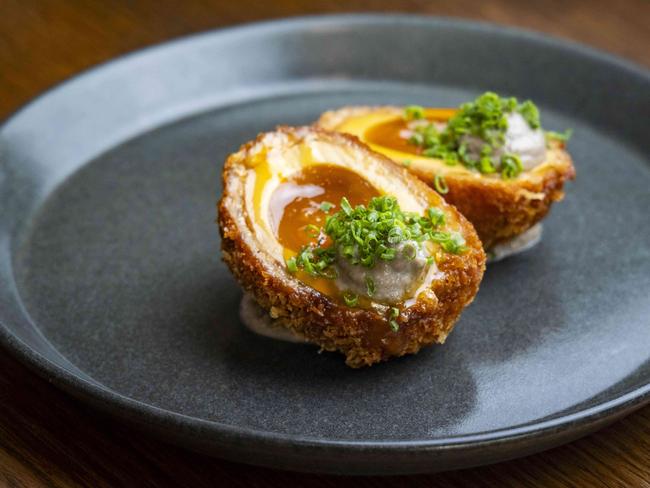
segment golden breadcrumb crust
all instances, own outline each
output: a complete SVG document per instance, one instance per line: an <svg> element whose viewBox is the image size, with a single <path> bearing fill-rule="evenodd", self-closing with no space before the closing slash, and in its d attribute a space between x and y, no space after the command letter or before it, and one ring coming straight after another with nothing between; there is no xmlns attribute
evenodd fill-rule
<svg viewBox="0 0 650 488"><path fill-rule="evenodd" d="M484 176L476 172L460 172L438 160L431 159L432 165L410 165L409 170L433 187L436 174L443 176L449 189L448 193L444 195L445 200L455 206L473 225L486 249L523 233L545 217L553 203L561 200L564 196L563 187L565 181L575 178L575 171L571 158L564 148L562 143L553 142L547 153L546 161L537 167L522 173L517 178L510 180L503 180L498 175ZM363 116L377 111L398 115L403 113L403 108L390 106L375 107L360 106L356 107L346 107L324 113L314 125L329 130L335 130L349 118Z"/></svg>
<svg viewBox="0 0 650 488"><path fill-rule="evenodd" d="M444 341L456 322L463 308L471 302L476 294L485 269L485 254L477 235L470 223L422 182L383 156L372 151L354 137L311 127L294 128L282 127L272 133L260 134L257 139L242 146L239 151L228 157L223 170L223 193L218 205L218 221L221 237L222 257L238 281L270 315L280 325L329 351L341 351L346 357L346 364L355 368L374 364L392 357L416 352L423 346ZM457 222L459 230L465 237L468 250L460 255L444 254L438 265L445 277L433 281L430 289L420 294L415 304L404 310L398 319L400 326L397 332L391 332L387 314L374 309L350 308L307 285L288 272L284 263L280 262L265 251L264 237L255 234L254 227L246 213L244 180L251 169L247 164L253 154L258 154L262 146L275 139L275 135L282 135L282 140L298 143L308 136L347 146L360 155L359 162L370 157L389 173L390 177L403 178L409 191L422 193L433 204L443 209L448 219Z"/></svg>

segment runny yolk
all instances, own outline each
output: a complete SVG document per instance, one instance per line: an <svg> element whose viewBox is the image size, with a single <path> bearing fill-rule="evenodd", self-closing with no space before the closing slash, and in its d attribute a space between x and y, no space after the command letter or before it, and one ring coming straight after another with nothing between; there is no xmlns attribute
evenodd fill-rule
<svg viewBox="0 0 650 488"><path fill-rule="evenodd" d="M364 140L369 143L405 153L417 155L421 155L422 147L409 143L409 122L400 116L386 121L370 127L364 134ZM425 112L425 118L430 122L434 122L445 123L456 111L456 109L427 109Z"/></svg>
<svg viewBox="0 0 650 488"><path fill-rule="evenodd" d="M282 183L272 194L269 208L271 225L275 230L278 240L284 248L285 259L295 256L304 245L317 244L328 245L324 233L314 234L312 225L320 229L324 226L327 216L339 211L341 198L346 197L353 207L362 204L367 205L371 198L380 196L380 192L366 179L357 173L343 167L331 164L319 164L306 167L296 174ZM370 330L366 342L370 348L382 347L391 353L402 350L408 338L405 327L400 328L397 332L393 331L388 322L375 324ZM337 288L335 280L322 277L314 277L299 269L295 276L306 284L342 304L341 290ZM372 302L368 297L359 295L356 307L369 308ZM320 207L325 201L334 204L327 212Z"/></svg>
<svg viewBox="0 0 650 488"><path fill-rule="evenodd" d="M341 166L330 164L319 164L307 167L281 184L275 191L271 197L270 205L271 221L279 241L287 249L297 252L305 245L318 242L319 235L316 229L324 227L327 216L340 210L340 201L345 196L353 207L362 204L367 205L371 198L381 195L367 180L358 174ZM324 201L334 205L326 212L322 206Z"/></svg>
<svg viewBox="0 0 650 488"><path fill-rule="evenodd" d="M340 210L340 201L345 196L353 207L362 204L367 205L372 197L380 196L380 192L367 180L355 172L335 164L318 164L306 167L282 183L272 194L269 208L271 224L280 243L284 248L284 258L288 259L296 255L305 245L316 244L327 246L327 236L319 230L324 227L328 215L332 215ZM296 276L303 282L340 302L341 291L336 288L335 280L322 277L314 277L299 269ZM329 210L325 211L324 201L333 204Z"/></svg>

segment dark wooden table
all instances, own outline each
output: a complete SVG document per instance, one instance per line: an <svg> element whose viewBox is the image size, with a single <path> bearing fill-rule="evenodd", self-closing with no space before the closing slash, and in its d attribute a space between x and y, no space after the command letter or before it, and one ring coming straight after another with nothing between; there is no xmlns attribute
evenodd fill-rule
<svg viewBox="0 0 650 488"><path fill-rule="evenodd" d="M566 446L525 458L492 466L428 476L379 478L343 478L287 473L239 465L202 456L167 445L93 411L33 374L5 352L0 350L0 485L13 487L106 486L322 486L416 486L439 487L464 486L582 486L633 487L650 486L650 410L649 406L600 432ZM248 21L302 14L383 10L467 17L534 29L596 46L650 67L650 0L566 0L527 2L518 0L446 1L274 1L196 1L172 2L161 0L126 1L0 0L0 119L48 87L88 67L121 54L180 35Z"/></svg>

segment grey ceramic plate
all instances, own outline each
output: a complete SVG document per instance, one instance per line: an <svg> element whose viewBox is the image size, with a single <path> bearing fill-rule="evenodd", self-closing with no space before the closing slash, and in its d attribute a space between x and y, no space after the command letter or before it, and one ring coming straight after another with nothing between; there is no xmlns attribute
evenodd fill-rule
<svg viewBox="0 0 650 488"><path fill-rule="evenodd" d="M531 34L487 25L413 17L354 16L301 19L255 25L191 37L131 55L88 72L50 91L15 115L0 129L0 328L3 345L51 381L97 407L182 445L239 461L290 469L346 473L411 473L474 465L519 456L565 442L594 430L644 404L650 391L650 177L648 132L650 77L642 69L588 49ZM546 127L575 130L570 146L580 176L547 220L544 240L535 250L489 267L477 298L445 345L365 370L349 370L337 354L318 354L314 347L280 343L252 335L241 327L236 314L241 291L220 260L215 214L222 160L243 142L278 124L302 124L314 120L322 110L347 104L412 103L447 106L466 100L487 89L534 99L541 106Z"/></svg>

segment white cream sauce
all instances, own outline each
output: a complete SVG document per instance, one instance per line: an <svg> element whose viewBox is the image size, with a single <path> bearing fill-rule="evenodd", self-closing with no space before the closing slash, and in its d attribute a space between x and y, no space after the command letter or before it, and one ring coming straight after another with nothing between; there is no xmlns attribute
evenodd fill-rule
<svg viewBox="0 0 650 488"><path fill-rule="evenodd" d="M517 112L513 112L507 115L508 127L505 134L505 140L502 146L494 148L492 160L497 167L501 156L507 153L515 154L520 158L524 171L529 170L542 163L546 157L546 141L544 133L541 129L532 129L522 115ZM480 151L484 144L484 140L472 135L461 138L467 147L467 153L473 159L479 159L480 155Z"/></svg>
<svg viewBox="0 0 650 488"><path fill-rule="evenodd" d="M530 249L539 243L542 237L543 227L541 223L538 223L523 233L505 242L498 244L487 250L488 258L488 263L493 263L501 260L513 255L521 253Z"/></svg>
<svg viewBox="0 0 650 488"><path fill-rule="evenodd" d="M349 291L358 295L367 295L367 277L371 279L375 286L375 291L372 297L373 301L388 304L393 304L403 301L404 297L411 296L418 285L422 282L422 278L429 254L420 243L413 241L403 241L396 246L396 257L390 261L378 260L372 268L351 264L347 258L339 258L336 263L338 276L336 280L337 287L341 290ZM415 256L410 259L404 254L404 248L412 246L415 250Z"/></svg>
<svg viewBox="0 0 650 488"><path fill-rule="evenodd" d="M240 320L244 326L252 332L266 337L287 342L300 343L307 341L285 328L274 324L274 320L270 317L269 313L260 307L250 293L245 293L242 297L240 304L239 311Z"/></svg>

